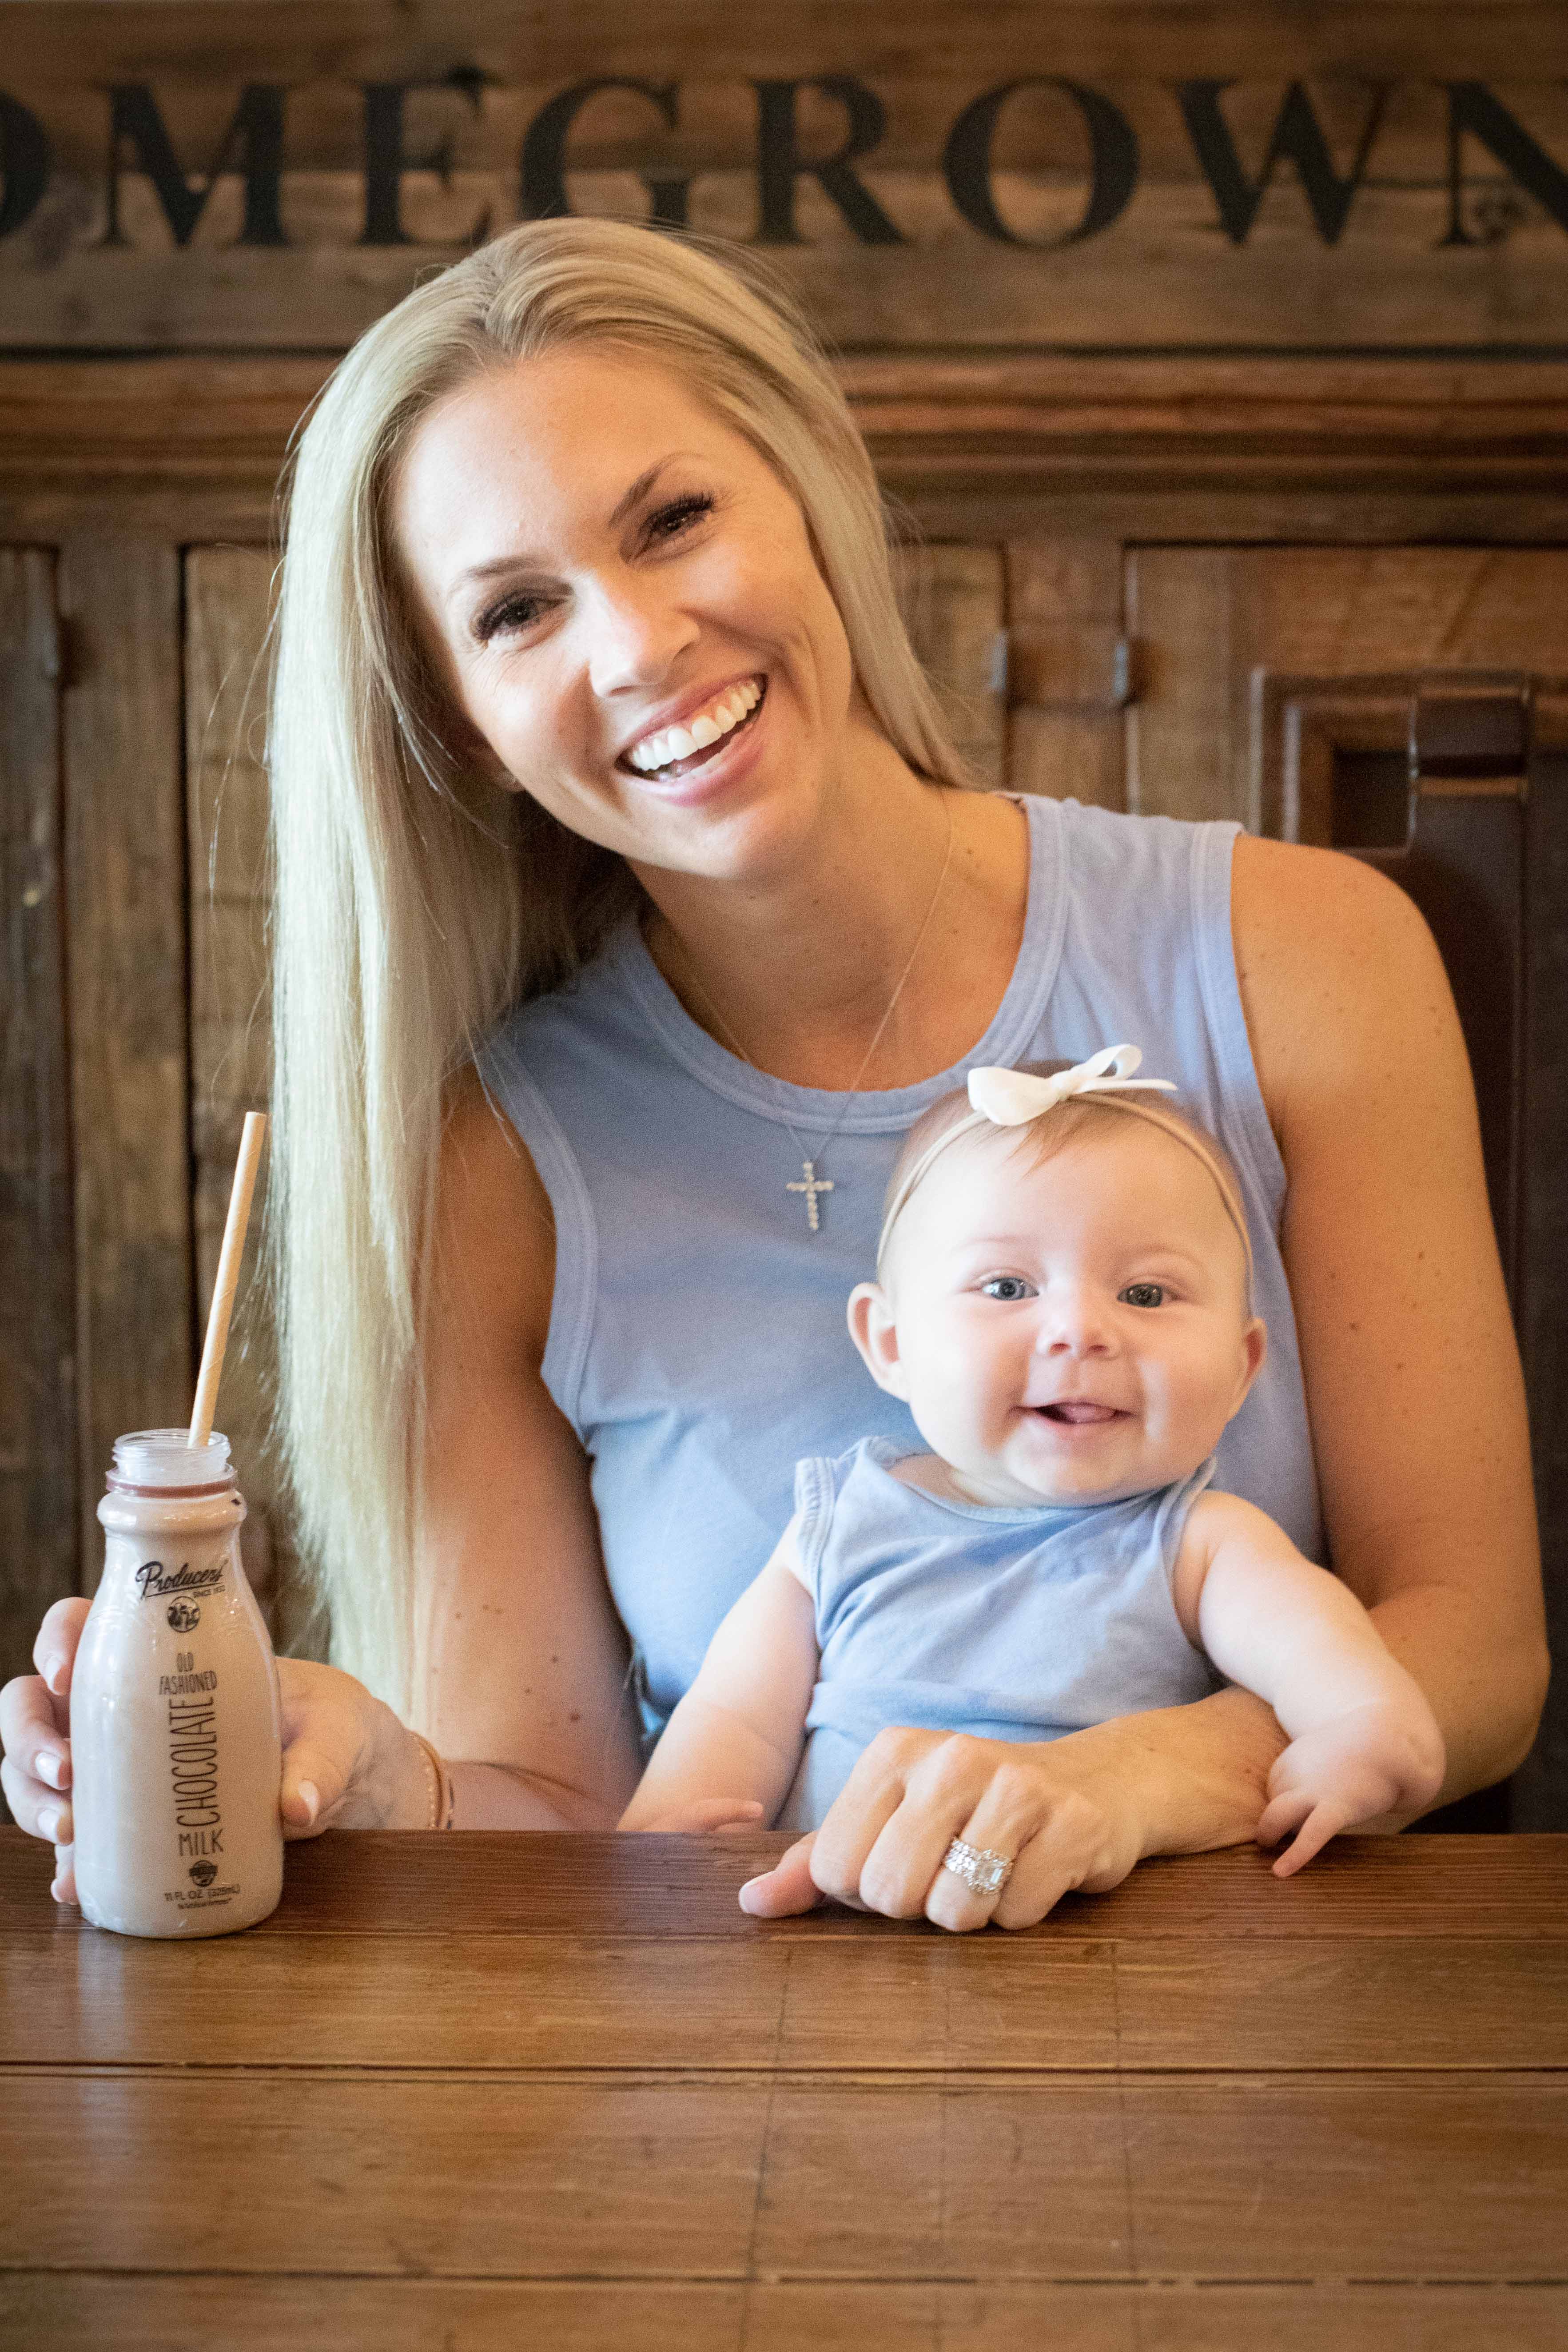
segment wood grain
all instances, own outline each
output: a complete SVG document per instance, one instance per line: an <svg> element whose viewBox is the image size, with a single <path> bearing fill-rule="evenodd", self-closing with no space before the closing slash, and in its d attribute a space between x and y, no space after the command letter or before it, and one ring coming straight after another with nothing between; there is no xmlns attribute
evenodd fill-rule
<svg viewBox="0 0 1568 2352"><path fill-rule="evenodd" d="M1222 2247L1225 2276L1265 2282L1280 2276L1282 2247L1311 2248L1298 2274L1543 2281L1568 2239L1568 2084L1550 2074L1351 2077L946 2077L931 2084L770 2075L529 2076L292 2074L277 2066L251 2075L49 2071L14 2076L0 2129L10 2196L0 2220L0 2263L8 2266L524 2276L803 2276L1063 2279L1205 2273ZM268 2184L258 2198L228 2158L242 2139ZM432 2181L462 2181L461 2198L432 2199Z"/></svg>
<svg viewBox="0 0 1568 2352"><path fill-rule="evenodd" d="M59 559L60 608L68 630L64 736L77 1282L79 1471L84 1587L95 1585L102 1546L93 1511L116 1435L188 1418L194 1370L187 1082L185 894L180 690L179 576L174 551L153 541L73 541Z"/></svg>
<svg viewBox="0 0 1568 2352"><path fill-rule="evenodd" d="M1264 2345L1272 2352L1560 2352L1568 2323L1568 2289L1301 2284L1283 2288L1196 2286L1169 2280L1131 2288L1117 2284L789 2284L468 2281L131 2277L32 2272L0 2278L0 2328L57 2352L341 2352L344 2344L388 2352L517 2352L518 2346L548 2345L553 2352L1010 2352L1039 2343L1057 2352L1235 2352L1237 2346Z"/></svg>
<svg viewBox="0 0 1568 2352"><path fill-rule="evenodd" d="M301 1934L366 1937L473 1935L579 1935L812 1943L864 1935L862 1916L830 1905L795 1919L762 1922L739 1911L737 1887L785 1850L785 1832L748 1832L717 1838L472 1832L437 1836L418 1832L337 1832L288 1847L283 1903L246 1941ZM1467 1946L1493 1939L1568 1941L1568 1838L1553 1834L1462 1837L1408 1834L1396 1838L1341 1838L1294 1881L1275 1879L1268 1857L1252 1847L1144 1863L1111 1894L1068 1896L1042 1926L1010 1937L988 1930L985 1944L1069 1939L1404 1937ZM34 1839L0 1828L0 1934L68 1939L91 1933L79 1915L48 1901L49 1855ZM925 1923L875 1921L877 1937L950 1948L949 1939Z"/></svg>
<svg viewBox="0 0 1568 2352"><path fill-rule="evenodd" d="M184 558L184 715L190 952L191 1110L198 1320L205 1328L245 1112L268 1105L271 1081L267 781L263 760L266 711L265 643L270 608L272 560L259 548L208 547L190 550ZM267 1187L265 1164L253 1208L225 1370L218 1420L229 1441L249 1511L241 1531L242 1558L279 1647L288 1648L305 1612L269 1431L276 1377L276 1345L268 1303L259 1274Z"/></svg>
<svg viewBox="0 0 1568 2352"><path fill-rule="evenodd" d="M5 986L0 997L0 1681L29 1668L33 1638L44 1609L76 1588L79 1562L76 1480L76 1400L68 1071L65 991L59 718L60 665L54 558L47 550L0 549L0 902L5 907Z"/></svg>
<svg viewBox="0 0 1568 2352"><path fill-rule="evenodd" d="M994 787L1004 782L1004 704L996 676L998 644L1004 623L1004 585L1002 556L995 547L936 544L900 549L896 569L914 648L935 684L957 744L982 782Z"/></svg>
<svg viewBox="0 0 1568 2352"><path fill-rule="evenodd" d="M1108 537L1014 541L1006 549L1009 654L1007 767L1011 789L1073 798L1089 804L1121 810L1125 803L1122 711L1110 704L1098 681L1107 646L1122 634L1121 557L1119 543Z"/></svg>

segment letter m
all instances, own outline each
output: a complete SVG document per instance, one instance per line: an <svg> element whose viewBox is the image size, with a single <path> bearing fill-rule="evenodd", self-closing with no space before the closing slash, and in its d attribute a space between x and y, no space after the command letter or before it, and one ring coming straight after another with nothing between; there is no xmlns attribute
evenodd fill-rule
<svg viewBox="0 0 1568 2352"><path fill-rule="evenodd" d="M279 85L247 84L202 185L194 188L177 160L153 96L146 85L116 86L110 89L111 113L106 246L128 245L121 226L119 198L121 163L129 152L152 183L177 246L187 246L219 176L226 170L237 169L245 182L245 213L239 245L280 247L286 244L279 214L284 90Z"/></svg>
<svg viewBox="0 0 1568 2352"><path fill-rule="evenodd" d="M1229 82L1196 79L1177 85L1177 96L1198 161L1212 188L1226 234L1235 244L1245 243L1279 159L1293 161L1320 237L1331 247L1338 241L1362 179L1387 94L1383 89L1374 89L1370 110L1350 173L1342 178L1336 170L1324 134L1301 83L1292 81L1275 123L1267 152L1256 181L1246 173L1218 101Z"/></svg>

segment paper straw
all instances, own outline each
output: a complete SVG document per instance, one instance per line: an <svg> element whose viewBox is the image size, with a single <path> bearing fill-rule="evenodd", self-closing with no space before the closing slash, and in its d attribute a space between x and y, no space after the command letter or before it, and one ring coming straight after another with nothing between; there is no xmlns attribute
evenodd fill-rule
<svg viewBox="0 0 1568 2352"><path fill-rule="evenodd" d="M205 1445L210 1437L254 1190L267 1125L266 1115L254 1112L246 1115L210 1311L188 1439L191 1447Z"/></svg>

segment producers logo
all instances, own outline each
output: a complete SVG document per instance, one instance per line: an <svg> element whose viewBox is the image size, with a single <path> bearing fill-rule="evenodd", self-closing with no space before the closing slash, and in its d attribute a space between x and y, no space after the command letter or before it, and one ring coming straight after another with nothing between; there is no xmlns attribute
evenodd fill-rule
<svg viewBox="0 0 1568 2352"><path fill-rule="evenodd" d="M216 1864L208 1859L195 1862L190 1867L188 1875L199 1887L205 1888L210 1886L217 1876Z"/></svg>
<svg viewBox="0 0 1568 2352"><path fill-rule="evenodd" d="M167 1622L174 1631L183 1633L195 1630L200 1624L201 1612L198 1606L184 1601L174 1601L167 1611Z"/></svg>
<svg viewBox="0 0 1568 2352"><path fill-rule="evenodd" d="M169 1570L161 1560L153 1559L144 1563L135 1573L140 1599L174 1595L190 1596L211 1592L223 1584L224 1568L221 1562L203 1568L194 1568L187 1563Z"/></svg>

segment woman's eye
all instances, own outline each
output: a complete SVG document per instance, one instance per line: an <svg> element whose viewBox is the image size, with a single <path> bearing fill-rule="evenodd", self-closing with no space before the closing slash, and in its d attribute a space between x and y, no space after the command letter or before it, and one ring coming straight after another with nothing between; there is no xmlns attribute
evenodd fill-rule
<svg viewBox="0 0 1568 2352"><path fill-rule="evenodd" d="M1160 1307L1164 1301L1166 1294L1163 1285L1151 1282L1138 1282L1129 1286L1119 1295L1121 1302L1136 1307L1152 1308Z"/></svg>
<svg viewBox="0 0 1568 2352"><path fill-rule="evenodd" d="M659 509L649 518L647 527L647 538L657 541L674 538L691 524L712 512L714 502L710 496L698 494L682 498Z"/></svg>
<svg viewBox="0 0 1568 2352"><path fill-rule="evenodd" d="M481 644L487 643L500 632L525 629L532 625L545 608L546 599L535 593L521 593L507 598L483 612L474 623L474 634Z"/></svg>
<svg viewBox="0 0 1568 2352"><path fill-rule="evenodd" d="M1008 1276L990 1277L981 1285L983 1295L1005 1303L1015 1303L1034 1295L1033 1286L1023 1277Z"/></svg>

